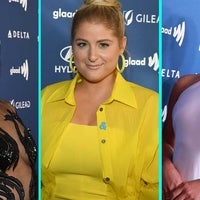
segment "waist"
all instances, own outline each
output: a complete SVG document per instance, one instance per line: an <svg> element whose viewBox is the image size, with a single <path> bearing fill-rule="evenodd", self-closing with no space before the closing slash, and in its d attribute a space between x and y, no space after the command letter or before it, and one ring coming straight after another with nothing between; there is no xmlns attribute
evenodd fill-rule
<svg viewBox="0 0 200 200"><path fill-rule="evenodd" d="M84 199L91 200L105 200L106 198L107 186L103 181L102 179L95 177L82 175L80 174L59 174L55 176L55 187L53 188L52 195L52 199L56 200L65 199L73 199L86 200Z"/></svg>

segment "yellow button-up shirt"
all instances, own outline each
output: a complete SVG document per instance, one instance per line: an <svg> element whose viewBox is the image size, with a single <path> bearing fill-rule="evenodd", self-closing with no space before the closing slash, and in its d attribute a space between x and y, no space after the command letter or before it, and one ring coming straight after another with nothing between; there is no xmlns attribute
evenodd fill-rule
<svg viewBox="0 0 200 200"><path fill-rule="evenodd" d="M127 81L118 72L112 93L109 99L100 106L96 113L97 117L98 135L102 163L103 169L102 173L103 175L102 179L108 187L108 200L132 200L136 199L145 200L158 200L158 96L156 92ZM72 81L65 81L53 84L43 89L42 96L42 175L43 189L42 191L43 199L51 199L55 182L54 176L49 169L49 166L64 129L69 123L72 117L76 107L74 96L74 90L76 83L79 79L78 74Z"/></svg>

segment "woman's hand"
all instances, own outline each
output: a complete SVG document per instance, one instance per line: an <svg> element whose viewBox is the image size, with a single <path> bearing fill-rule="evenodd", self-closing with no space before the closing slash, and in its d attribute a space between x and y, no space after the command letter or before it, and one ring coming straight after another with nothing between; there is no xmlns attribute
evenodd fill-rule
<svg viewBox="0 0 200 200"><path fill-rule="evenodd" d="M184 182L182 183L177 187L170 192L170 200L199 200L200 198L200 180L193 180L195 181Z"/></svg>
<svg viewBox="0 0 200 200"><path fill-rule="evenodd" d="M170 199L169 196L170 196L170 192L178 186L183 182L181 177L179 173L176 168L172 162L173 148L168 143L164 143L163 146L163 169L162 173L163 177L163 191L164 199Z"/></svg>
<svg viewBox="0 0 200 200"><path fill-rule="evenodd" d="M172 191L176 188L183 182L181 177L179 173L171 161L167 158L163 158L163 192L164 198L165 200L170 199L171 195L172 195L171 192Z"/></svg>

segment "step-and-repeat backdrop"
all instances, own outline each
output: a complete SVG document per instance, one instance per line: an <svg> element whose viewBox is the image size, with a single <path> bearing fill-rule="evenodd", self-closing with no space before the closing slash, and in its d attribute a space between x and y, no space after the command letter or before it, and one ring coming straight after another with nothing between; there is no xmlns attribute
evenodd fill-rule
<svg viewBox="0 0 200 200"><path fill-rule="evenodd" d="M19 0L1 0L0 3L0 98L9 101L16 109L19 115L22 119L25 125L30 128L35 140L37 140L38 130L38 93L37 74L38 70L37 51L37 20L38 22L37 13L37 1Z"/></svg>
<svg viewBox="0 0 200 200"><path fill-rule="evenodd" d="M152 89L158 92L158 20L159 22L158 13L158 0L152 0L148 1L144 0L138 1L134 0L130 1L125 0L121 0L123 13L126 26L126 34L128 38L127 50L130 53L126 55L126 67L123 74L126 79ZM52 1L46 0L42 0L42 74L42 87L55 82L72 78L73 74L69 68L69 60L71 53L70 32L72 19L77 9L84 2L81 0L67 0Z"/></svg>
<svg viewBox="0 0 200 200"><path fill-rule="evenodd" d="M200 73L200 16L199 11L200 5L200 1L194 0L186 1L188 0L163 0L163 17L162 25L163 47L163 52L162 57L163 63L162 67L163 89L162 91L163 95L163 121L165 121L167 113L167 104L171 90L176 80L182 76L186 74L195 74Z"/></svg>

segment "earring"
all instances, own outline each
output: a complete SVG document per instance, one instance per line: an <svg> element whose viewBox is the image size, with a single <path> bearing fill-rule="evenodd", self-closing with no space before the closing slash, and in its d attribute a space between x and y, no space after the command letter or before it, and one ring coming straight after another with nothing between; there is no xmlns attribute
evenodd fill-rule
<svg viewBox="0 0 200 200"><path fill-rule="evenodd" d="M71 54L69 62L69 66L70 70L74 73L78 73L77 72L75 65L74 67L72 63L73 62L73 58L74 58L73 54Z"/></svg>
<svg viewBox="0 0 200 200"><path fill-rule="evenodd" d="M118 63L117 66L117 70L121 73L124 71L125 67L125 58L123 54L120 55L121 59L121 63L122 65L120 70Z"/></svg>

